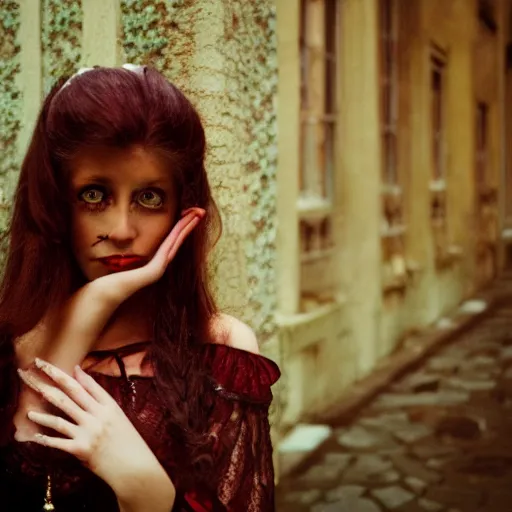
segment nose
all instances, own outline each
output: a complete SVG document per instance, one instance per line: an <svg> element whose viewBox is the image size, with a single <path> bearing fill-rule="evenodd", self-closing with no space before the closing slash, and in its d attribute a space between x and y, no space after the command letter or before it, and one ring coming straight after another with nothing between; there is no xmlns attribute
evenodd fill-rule
<svg viewBox="0 0 512 512"><path fill-rule="evenodd" d="M109 234L109 239L114 243L119 246L125 247L130 245L137 236L137 230L135 220L128 209L117 209L112 212L112 222L111 224L112 228Z"/></svg>

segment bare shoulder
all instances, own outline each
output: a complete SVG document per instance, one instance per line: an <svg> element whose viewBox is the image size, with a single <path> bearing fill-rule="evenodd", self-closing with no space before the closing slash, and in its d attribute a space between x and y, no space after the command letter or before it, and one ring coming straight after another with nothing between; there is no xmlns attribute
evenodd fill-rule
<svg viewBox="0 0 512 512"><path fill-rule="evenodd" d="M214 317L211 322L210 329L213 343L222 344L254 353L259 355L259 347L255 333L249 326L240 320L228 314L220 313Z"/></svg>

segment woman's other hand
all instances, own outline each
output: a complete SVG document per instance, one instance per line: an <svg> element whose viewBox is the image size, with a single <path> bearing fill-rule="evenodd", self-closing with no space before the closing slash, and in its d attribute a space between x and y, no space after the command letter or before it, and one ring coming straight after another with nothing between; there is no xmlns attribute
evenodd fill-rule
<svg viewBox="0 0 512 512"><path fill-rule="evenodd" d="M115 493L123 510L144 511L170 510L174 501L175 489L165 471L140 435L116 402L96 381L77 366L74 373L74 378L47 362L37 359L36 366L51 380L43 379L34 371L19 371L21 378L29 388L38 393L48 402L63 412L66 418L45 412L28 411L27 416L33 423L55 431L55 436L37 433L30 440L42 445L58 449L76 456L82 463L111 486Z"/></svg>

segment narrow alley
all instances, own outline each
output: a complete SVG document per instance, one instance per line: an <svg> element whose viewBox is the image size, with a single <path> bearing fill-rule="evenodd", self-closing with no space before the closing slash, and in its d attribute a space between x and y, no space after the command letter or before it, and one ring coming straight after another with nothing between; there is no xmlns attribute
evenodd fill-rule
<svg viewBox="0 0 512 512"><path fill-rule="evenodd" d="M277 510L281 512L377 512L381 511L434 512L512 512L512 362L512 303L501 306L472 329L434 354L419 367L396 382L374 400L348 425L333 425L332 434L308 461L281 481L278 487Z"/></svg>

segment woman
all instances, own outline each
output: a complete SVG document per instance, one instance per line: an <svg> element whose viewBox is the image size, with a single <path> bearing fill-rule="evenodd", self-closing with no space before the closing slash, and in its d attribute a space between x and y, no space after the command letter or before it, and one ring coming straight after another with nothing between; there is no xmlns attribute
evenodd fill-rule
<svg viewBox="0 0 512 512"><path fill-rule="evenodd" d="M267 412L272 398L270 387L279 377L277 365L259 355L254 333L240 321L218 312L209 290L205 256L218 236L220 224L204 168L205 138L200 119L189 101L156 70L126 64L123 68L92 68L60 82L45 99L21 172L14 203L5 271L0 289L0 501L2 511L65 511L126 512L274 510L272 453Z"/></svg>

